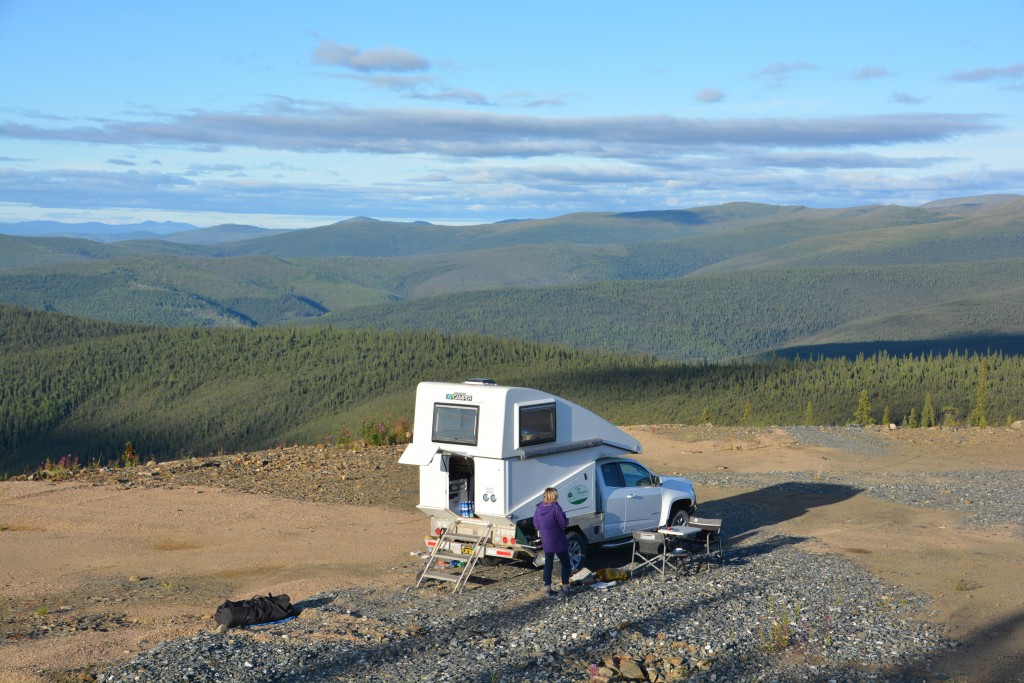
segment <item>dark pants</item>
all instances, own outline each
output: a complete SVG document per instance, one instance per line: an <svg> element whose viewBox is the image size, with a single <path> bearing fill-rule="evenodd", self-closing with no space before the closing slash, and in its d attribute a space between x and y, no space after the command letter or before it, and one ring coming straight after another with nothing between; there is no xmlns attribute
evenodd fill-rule
<svg viewBox="0 0 1024 683"><path fill-rule="evenodd" d="M553 564L556 554L560 562L561 568L561 580L563 586L567 586L570 581L570 562L567 550L556 553L549 553L545 552L545 557L543 575L543 579L545 587L550 587L552 582Z"/></svg>

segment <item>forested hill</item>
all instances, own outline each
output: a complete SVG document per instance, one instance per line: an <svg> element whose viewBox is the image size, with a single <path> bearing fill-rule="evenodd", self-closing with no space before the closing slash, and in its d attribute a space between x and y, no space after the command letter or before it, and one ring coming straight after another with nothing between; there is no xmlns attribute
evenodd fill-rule
<svg viewBox="0 0 1024 683"><path fill-rule="evenodd" d="M536 387L571 399L620 424L712 422L716 424L846 424L854 420L916 424L929 413L934 421L1004 424L1024 416L1024 358L999 354L897 357L884 354L858 359L773 360L761 363L687 364L470 335L340 330L329 328L188 329L144 328L87 321L0 305L0 473L19 473L48 459L77 458L81 464L116 460L129 440L142 457L171 458L183 455L265 448L284 443L310 443L356 435L365 423L411 421L415 384L424 380L459 381L472 376L488 376L503 384Z"/></svg>
<svg viewBox="0 0 1024 683"><path fill-rule="evenodd" d="M796 347L829 344L831 353L844 344L871 340L875 349L918 340L923 345L911 348L918 353L934 348L959 348L957 339L972 339L971 349L1019 352L1024 336L1024 259L936 266L889 266L760 270L720 273L649 282L622 281L549 288L472 292L342 310L326 315L323 320L342 327L372 327L382 329L430 329L451 332L475 332L578 347L654 355L669 359L701 359L718 360Z"/></svg>
<svg viewBox="0 0 1024 683"><path fill-rule="evenodd" d="M0 302L118 322L183 326L253 327L294 323L472 332L607 350L639 351L670 359L724 359L808 345L838 345L937 340L944 348L967 336L992 340L992 349L1012 350L1002 342L1024 338L1024 197L1004 195L941 201L919 207L877 206L831 209L739 203L674 211L574 214L553 218L467 226L396 223L359 218L306 230L264 231L248 226L225 226L150 239L103 243L83 239L0 236Z"/></svg>

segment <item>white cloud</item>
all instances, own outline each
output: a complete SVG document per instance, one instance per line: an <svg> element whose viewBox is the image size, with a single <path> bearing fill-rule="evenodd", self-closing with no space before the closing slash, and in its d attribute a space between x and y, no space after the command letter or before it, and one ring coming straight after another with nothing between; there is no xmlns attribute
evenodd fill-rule
<svg viewBox="0 0 1024 683"><path fill-rule="evenodd" d="M978 82L999 79L1005 79L1014 80L1024 78L1024 63L1018 63L1005 67L984 67L975 69L968 71L959 71L946 76L946 80L972 82Z"/></svg>
<svg viewBox="0 0 1024 683"><path fill-rule="evenodd" d="M725 99L725 95L720 89L705 87L696 93L695 98L697 101L707 103L715 103L723 101Z"/></svg>
<svg viewBox="0 0 1024 683"><path fill-rule="evenodd" d="M891 95L891 101L902 104L923 104L928 98L918 97L910 94L903 91L894 91Z"/></svg>
<svg viewBox="0 0 1024 683"><path fill-rule="evenodd" d="M488 106L494 104L485 95L466 89L444 89L434 93L412 92L407 95L408 98L440 102L453 101L471 105L484 106Z"/></svg>
<svg viewBox="0 0 1024 683"><path fill-rule="evenodd" d="M192 178L179 174L48 169L33 172L0 168L0 206L5 202L48 209L79 207L83 210L160 210L174 214L196 213L337 216L365 215L410 220L461 216L472 203L481 205L481 220L547 216L578 211L611 210L632 211L737 201L802 204L816 206L847 206L853 203L918 203L944 197L1000 192L1019 193L1024 181L1024 170L937 173L930 176L899 177L886 172L884 166L925 166L940 159L894 160L891 165L876 156L863 159L808 155L789 158L725 154L688 165L649 167L620 164L607 167L595 164L453 167L450 173L432 172L420 178L385 185ZM429 195L431 216L424 216L424 197Z"/></svg>
<svg viewBox="0 0 1024 683"><path fill-rule="evenodd" d="M303 152L354 152L388 154L432 154L449 157L525 157L578 154L602 158L644 158L696 152L722 145L803 148L885 145L945 140L996 130L995 116L981 114L925 113L812 118L755 118L711 119L645 115L598 117L547 117L468 111L425 109L367 109L285 102L264 113L204 112L181 115L165 120L110 122L92 126L54 128L16 123L0 123L0 137L30 140L69 141L97 144L170 146L212 150L234 147Z"/></svg>
<svg viewBox="0 0 1024 683"><path fill-rule="evenodd" d="M895 75L893 72L886 68L882 67L868 67L866 66L853 73L852 76L855 80L870 80L878 78L890 77Z"/></svg>
<svg viewBox="0 0 1024 683"><path fill-rule="evenodd" d="M763 78L767 79L776 87L780 87L788 83L793 74L802 71L808 71L819 70L818 66L812 63L799 61L801 62L785 63L777 62L761 69L752 76L755 78Z"/></svg>
<svg viewBox="0 0 1024 683"><path fill-rule="evenodd" d="M327 39L321 39L320 43L314 51L312 61L317 64L345 67L363 72L376 72L380 71L393 72L424 71L430 69L430 62L424 58L409 50L385 46L375 49L361 50L353 45L343 45Z"/></svg>

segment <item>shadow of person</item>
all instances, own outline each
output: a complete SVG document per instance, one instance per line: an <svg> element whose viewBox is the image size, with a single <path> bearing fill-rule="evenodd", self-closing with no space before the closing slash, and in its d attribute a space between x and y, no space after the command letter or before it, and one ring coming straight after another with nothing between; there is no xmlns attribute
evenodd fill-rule
<svg viewBox="0 0 1024 683"><path fill-rule="evenodd" d="M328 596L316 596L294 603L292 606L299 610L321 608L334 602L336 598Z"/></svg>
<svg viewBox="0 0 1024 683"><path fill-rule="evenodd" d="M985 624L961 639L962 646L933 655L932 668L935 672L942 671L945 675L953 674L966 680L997 681L1008 683L1024 683L1024 609L1008 617ZM920 676L924 671L913 671Z"/></svg>

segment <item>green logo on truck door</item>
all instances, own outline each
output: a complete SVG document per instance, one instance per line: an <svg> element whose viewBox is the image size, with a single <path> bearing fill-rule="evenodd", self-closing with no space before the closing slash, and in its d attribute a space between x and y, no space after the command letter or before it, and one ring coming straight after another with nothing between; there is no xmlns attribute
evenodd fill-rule
<svg viewBox="0 0 1024 683"><path fill-rule="evenodd" d="M576 485L571 488L566 495L567 502L571 505L579 505L585 503L589 498L589 489L583 485Z"/></svg>

